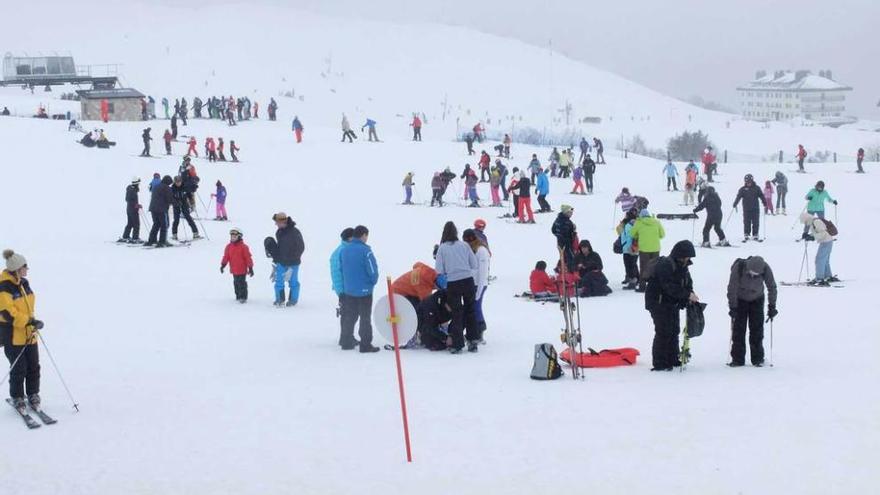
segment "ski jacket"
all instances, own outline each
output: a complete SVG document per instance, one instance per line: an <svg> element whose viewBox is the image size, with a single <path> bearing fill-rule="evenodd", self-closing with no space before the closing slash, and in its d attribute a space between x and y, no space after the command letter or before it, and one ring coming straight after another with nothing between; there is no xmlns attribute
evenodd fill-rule
<svg viewBox="0 0 880 495"><path fill-rule="evenodd" d="M343 132L347 132L351 131L351 127L347 117L343 117L342 120L341 125Z"/></svg>
<svg viewBox="0 0 880 495"><path fill-rule="evenodd" d="M173 195L170 185L163 181L152 189L151 195L151 199L149 207L149 212L166 214L173 201Z"/></svg>
<svg viewBox="0 0 880 495"><path fill-rule="evenodd" d="M864 159L865 152L864 149L860 148L857 152L857 159Z"/></svg>
<svg viewBox="0 0 880 495"><path fill-rule="evenodd" d="M594 144L596 148L598 153L602 153L604 149L604 147L602 141L594 138Z"/></svg>
<svg viewBox="0 0 880 495"><path fill-rule="evenodd" d="M171 132L167 130L166 130L164 134L163 133L163 138L166 143L169 143L173 141L173 136Z"/></svg>
<svg viewBox="0 0 880 495"><path fill-rule="evenodd" d="M697 181L698 171L695 166L691 167L689 166L686 170L686 184L694 188Z"/></svg>
<svg viewBox="0 0 880 495"><path fill-rule="evenodd" d="M632 229L634 225L634 221L624 223L622 229L620 229L620 236L622 251L625 254L633 255L638 254L638 248L631 234Z"/></svg>
<svg viewBox="0 0 880 495"><path fill-rule="evenodd" d="M434 290L437 276L437 272L429 266L421 262L417 262L413 265L412 270L398 277L392 284L392 292L399 295L413 297L417 298L421 301L429 297Z"/></svg>
<svg viewBox="0 0 880 495"><path fill-rule="evenodd" d="M304 128L299 119L295 118L292 122L292 130L296 131L297 130L302 131Z"/></svg>
<svg viewBox="0 0 880 495"><path fill-rule="evenodd" d="M35 296L31 289L27 279L21 278L5 269L0 276L0 326L7 335L11 334L11 345L20 346L37 343L33 328L29 323L34 316ZM0 341L0 345L5 343Z"/></svg>
<svg viewBox="0 0 880 495"><path fill-rule="evenodd" d="M151 192L161 183L161 179L157 177L154 177L150 183L149 186L149 191Z"/></svg>
<svg viewBox="0 0 880 495"><path fill-rule="evenodd" d="M576 227L572 220L560 211L551 228L552 234L556 237L558 247L565 248L570 248L576 243Z"/></svg>
<svg viewBox="0 0 880 495"><path fill-rule="evenodd" d="M518 185L519 192L518 195L521 198L530 198L531 189L531 183L530 178L524 177L519 180Z"/></svg>
<svg viewBox="0 0 880 495"><path fill-rule="evenodd" d="M778 187L783 187L787 189L788 181L787 177L781 172L776 172L774 179L770 181Z"/></svg>
<svg viewBox="0 0 880 495"><path fill-rule="evenodd" d="M145 143L146 143L152 140L151 136L150 135L150 130L146 129L145 129L142 134L142 138L144 142Z"/></svg>
<svg viewBox="0 0 880 495"><path fill-rule="evenodd" d="M413 119L411 126L418 129L422 127L422 123L421 119L417 116L416 115Z"/></svg>
<svg viewBox="0 0 880 495"><path fill-rule="evenodd" d="M478 269L478 261L473 251L469 245L461 241L442 242L439 246L435 260L435 269L438 275L445 275L448 283L462 280L473 277L474 272Z"/></svg>
<svg viewBox="0 0 880 495"><path fill-rule="evenodd" d="M817 243L822 243L834 241L834 237L829 234L824 220L807 212L801 213L801 222L810 227L810 232Z"/></svg>
<svg viewBox="0 0 880 495"><path fill-rule="evenodd" d="M558 289L555 281L544 271L535 269L530 273L530 292L534 295L542 293L557 293Z"/></svg>
<svg viewBox="0 0 880 495"><path fill-rule="evenodd" d="M302 255L304 251L304 243L303 238L299 230L295 227L296 223L288 217L287 225L283 228L277 229L275 237L277 242L277 253L275 262L284 266L296 266L300 265Z"/></svg>
<svg viewBox="0 0 880 495"><path fill-rule="evenodd" d="M814 188L810 190L804 199L808 200L807 211L812 212L825 212L825 203L835 201L825 189L819 191Z"/></svg>
<svg viewBox="0 0 880 495"><path fill-rule="evenodd" d="M581 252L577 253L574 259L574 264L582 275L589 272L598 271L603 271L603 264L600 255L592 250L589 254L585 255Z"/></svg>
<svg viewBox="0 0 880 495"><path fill-rule="evenodd" d="M541 166L540 162L537 158L533 158L530 162L529 167L528 167L531 173L536 174L537 174Z"/></svg>
<svg viewBox="0 0 880 495"><path fill-rule="evenodd" d="M371 295L378 280L378 266L372 251L370 247L360 239L353 239L341 254L341 263L343 278L343 290L345 295L356 297L363 297Z"/></svg>
<svg viewBox="0 0 880 495"><path fill-rule="evenodd" d="M631 210L635 204L636 200L635 196L628 193L622 193L615 198L615 202L621 204L621 208L623 212L627 212Z"/></svg>
<svg viewBox="0 0 880 495"><path fill-rule="evenodd" d="M519 179L515 178L511 180L511 181L507 188L508 192L512 193L515 197L519 195Z"/></svg>
<svg viewBox="0 0 880 495"><path fill-rule="evenodd" d="M729 308L734 309L738 307L738 301L752 302L764 298L764 285L767 289L767 299L769 306L775 306L777 301L777 286L772 270L761 257L756 256L745 259L738 259L732 264L727 293ZM750 273L749 266L755 268L756 276Z"/></svg>
<svg viewBox="0 0 880 495"><path fill-rule="evenodd" d="M766 205L763 193L760 187L753 183L752 184L742 186L739 190L733 205L735 209L738 205L742 200L744 211L752 211L757 210L762 206Z"/></svg>
<svg viewBox="0 0 880 495"><path fill-rule="evenodd" d="M126 187L125 201L127 206L127 211L137 212L139 200L138 196L139 190L139 186L135 184L132 184Z"/></svg>
<svg viewBox="0 0 880 495"><path fill-rule="evenodd" d="M665 237L665 232L661 223L655 217L639 217L636 221L630 232L631 237L638 242L640 252L649 253L659 253L661 249L661 245L660 241Z"/></svg>
<svg viewBox="0 0 880 495"><path fill-rule="evenodd" d="M475 253L477 261L477 268L473 271L474 280L476 287L476 294L477 298L481 297L483 291L488 285L488 281L490 265L490 254L488 249L484 245L480 244Z"/></svg>
<svg viewBox="0 0 880 495"><path fill-rule="evenodd" d="M467 187L476 187L478 182L478 179L476 175L472 173L469 173L465 179L465 183Z"/></svg>
<svg viewBox="0 0 880 495"><path fill-rule="evenodd" d="M481 155L479 162L479 166L484 169L486 169L490 168L491 163L491 159L489 155L487 153L483 152Z"/></svg>
<svg viewBox="0 0 880 495"><path fill-rule="evenodd" d="M596 165L594 161L589 157L585 157L582 167L584 175L589 176L593 176L596 170Z"/></svg>
<svg viewBox="0 0 880 495"><path fill-rule="evenodd" d="M587 142L585 138L582 138L579 144L580 150L584 153L588 152L590 148L590 146L588 142Z"/></svg>
<svg viewBox="0 0 880 495"><path fill-rule="evenodd" d="M218 204L224 204L227 196L227 192L225 186L220 185L216 187L215 197Z"/></svg>
<svg viewBox="0 0 880 495"><path fill-rule="evenodd" d="M804 159L807 155L807 151L801 146L799 146L798 150L796 155L798 159Z"/></svg>
<svg viewBox="0 0 880 495"><path fill-rule="evenodd" d="M550 182L546 172L542 172L537 175L536 183L536 190L537 194L545 196L549 194L550 186Z"/></svg>
<svg viewBox="0 0 880 495"><path fill-rule="evenodd" d="M413 184L413 175L411 174L407 174L404 178L402 185L403 186L411 187Z"/></svg>
<svg viewBox="0 0 880 495"><path fill-rule="evenodd" d="M708 218L714 220L719 220L723 217L721 197L717 193L706 193L703 198L703 200L692 210L696 213L706 208Z"/></svg>
<svg viewBox="0 0 880 495"><path fill-rule="evenodd" d="M171 186L172 198L172 204L175 210L179 209L184 212L190 212L190 206L188 192L185 186L175 184Z"/></svg>
<svg viewBox="0 0 880 495"><path fill-rule="evenodd" d="M667 177L674 177L678 175L677 167L672 163L667 163L663 169Z"/></svg>
<svg viewBox="0 0 880 495"><path fill-rule="evenodd" d="M253 259L249 247L240 239L229 243L225 248L223 257L220 263L222 267L230 266L230 272L234 275L244 275L248 273L248 270L253 268Z"/></svg>
<svg viewBox="0 0 880 495"><path fill-rule="evenodd" d="M707 166L703 168L705 169L709 166L715 163L716 159L716 155L710 152L705 152L707 153L704 153L701 160L704 166Z"/></svg>
<svg viewBox="0 0 880 495"><path fill-rule="evenodd" d="M375 121L371 119L367 119L365 123L362 127L362 129L365 127L367 127L371 129L374 129L377 123Z"/></svg>
<svg viewBox="0 0 880 495"><path fill-rule="evenodd" d="M565 168L571 166L572 162L570 155L566 152L564 151L559 155L558 162L560 167Z"/></svg>
<svg viewBox="0 0 880 495"><path fill-rule="evenodd" d="M332 286L332 290L338 295L342 295L344 292L343 277L341 259L343 250L348 246L349 242L341 241L338 247L333 252L330 257L330 270Z"/></svg>
<svg viewBox="0 0 880 495"><path fill-rule="evenodd" d="M490 186L494 188L500 186L501 182L501 178L500 174L496 171L497 172L493 172L490 176Z"/></svg>
<svg viewBox="0 0 880 495"><path fill-rule="evenodd" d="M440 190L444 189L445 185L443 178L440 176L436 176L432 178L431 183L432 190Z"/></svg>
<svg viewBox="0 0 880 495"><path fill-rule="evenodd" d="M669 257L660 257L655 266L654 273L648 282L645 294L645 308L652 312L684 309L689 301L689 297L693 290L693 284L688 267L691 263L684 265L676 261L675 248Z"/></svg>
<svg viewBox="0 0 880 495"><path fill-rule="evenodd" d="M771 184L767 184L766 186L765 184L764 191L763 189L765 199L768 203L769 202L771 201L774 194L774 190Z"/></svg>
<svg viewBox="0 0 880 495"><path fill-rule="evenodd" d="M206 140L206 147L209 152L214 152L216 149L216 144L214 140L210 138Z"/></svg>
<svg viewBox="0 0 880 495"><path fill-rule="evenodd" d="M583 169L580 167L576 167L573 172L572 177L572 179L576 182L580 181L583 177Z"/></svg>

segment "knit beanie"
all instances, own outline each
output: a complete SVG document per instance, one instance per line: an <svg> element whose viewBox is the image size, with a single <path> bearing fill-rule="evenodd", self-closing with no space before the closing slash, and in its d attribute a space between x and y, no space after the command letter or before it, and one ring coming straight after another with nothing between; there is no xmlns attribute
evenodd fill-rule
<svg viewBox="0 0 880 495"><path fill-rule="evenodd" d="M26 259L21 255L17 253L10 249L3 250L3 257L6 261L6 266L7 270L11 272L15 272L24 267L27 263Z"/></svg>

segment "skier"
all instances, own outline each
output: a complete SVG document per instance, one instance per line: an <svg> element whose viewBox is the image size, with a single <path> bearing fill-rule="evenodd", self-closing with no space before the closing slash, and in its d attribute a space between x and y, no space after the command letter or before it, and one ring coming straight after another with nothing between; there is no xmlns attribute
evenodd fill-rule
<svg viewBox="0 0 880 495"><path fill-rule="evenodd" d="M645 292L648 281L653 275L659 256L661 249L661 241L665 236L665 231L661 222L652 216L647 209L641 209L630 233L631 237L638 243L639 255L640 280L635 292Z"/></svg>
<svg viewBox="0 0 880 495"><path fill-rule="evenodd" d="M236 145L234 140L230 140L230 152L232 160L232 162L239 162L236 152L240 150L240 148Z"/></svg>
<svg viewBox="0 0 880 495"><path fill-rule="evenodd" d="M805 173L804 165L804 161L807 155L807 152L803 146L804 145L798 144L798 150L796 153L796 157L798 161L798 168L797 172Z"/></svg>
<svg viewBox="0 0 880 495"><path fill-rule="evenodd" d="M226 112L226 120L229 126L233 126L237 125L235 118L235 113L233 109L233 105L231 105L227 107ZM276 120L273 118L269 120Z"/></svg>
<svg viewBox="0 0 880 495"><path fill-rule="evenodd" d="M474 271L474 282L476 286L474 305L474 315L477 328L477 340L481 343L485 343L483 339L483 334L487 327L483 310L483 304L486 290L489 284L490 256L489 251L477 234L474 229L466 229L462 235L462 240L467 243L476 256L477 262L477 267Z"/></svg>
<svg viewBox="0 0 880 495"><path fill-rule="evenodd" d="M439 172L435 172L431 182L432 196L430 206L433 207L436 201L441 208L443 205L443 194L445 191L445 185L444 181Z"/></svg>
<svg viewBox="0 0 880 495"><path fill-rule="evenodd" d="M422 122L418 115L419 114L413 114L413 119L410 125L413 129L413 141L422 141L421 134Z"/></svg>
<svg viewBox="0 0 880 495"><path fill-rule="evenodd" d="M563 150L558 159L559 173L559 177L563 178L567 178L571 175L572 158L570 150Z"/></svg>
<svg viewBox="0 0 880 495"><path fill-rule="evenodd" d="M770 320L774 319L778 313L776 308L777 298L777 287L771 267L759 256L751 256L745 259L738 259L733 262L727 291L729 315L732 319L731 358L730 367L740 367L744 365L746 349L745 341L747 325L749 330L749 343L752 366L761 367L764 362L763 335L765 294L763 289L766 284L768 308L767 315Z"/></svg>
<svg viewBox="0 0 880 495"><path fill-rule="evenodd" d="M258 114L259 108L259 104L258 102L254 102L253 105L253 117L254 119L258 119L259 117L259 112Z"/></svg>
<svg viewBox="0 0 880 495"><path fill-rule="evenodd" d="M341 341L343 350L351 350L358 344L360 353L370 353L379 352L379 348L372 345L372 336L371 315L373 299L373 290L378 280L378 266L372 251L366 243L368 239L369 231L365 226L360 225L354 228L351 241L341 252L341 263L343 279L343 292L341 322ZM359 343L355 345L354 332L355 322L359 322Z"/></svg>
<svg viewBox="0 0 880 495"><path fill-rule="evenodd" d="M652 371L671 371L673 367L681 365L678 354L680 325L680 310L692 303L698 303L699 299L693 291L693 283L688 268L692 263L691 259L696 256L694 247L690 241L684 240L676 243L668 257L661 258L657 261L655 270L650 279L645 295L645 307L650 312L655 328L655 334L652 349L653 364Z"/></svg>
<svg viewBox="0 0 880 495"><path fill-rule="evenodd" d="M341 142L344 142L347 137L349 142L353 144L353 139L357 138L356 134L352 131L349 121L344 113L342 119L341 126L343 133L342 137Z"/></svg>
<svg viewBox="0 0 880 495"><path fill-rule="evenodd" d="M224 152L224 148L225 144L222 137L218 137L217 152L218 153L217 158L218 161L223 161L223 162L227 161Z"/></svg>
<svg viewBox="0 0 880 495"><path fill-rule="evenodd" d="M583 180L583 171L582 167L576 167L572 175L572 179L574 183L572 191L570 191L570 194L576 194L585 195Z"/></svg>
<svg viewBox="0 0 880 495"><path fill-rule="evenodd" d="M550 191L550 183L549 178L545 170L543 170L539 166L537 176L536 193L538 196L537 200L540 207L539 212L541 213L552 212L551 205L547 202L546 198Z"/></svg>
<svg viewBox="0 0 880 495"><path fill-rule="evenodd" d="M202 108L203 104L202 100L198 97L195 97L193 101L193 105L194 117L198 119L202 119Z"/></svg>
<svg viewBox="0 0 880 495"><path fill-rule="evenodd" d="M519 209L519 223L526 223L525 216L527 212L528 215L528 223L532 224L536 223L533 214L531 204L531 183L529 179L523 172L519 172L519 176L518 187L519 191L518 195Z"/></svg>
<svg viewBox="0 0 880 495"><path fill-rule="evenodd" d="M216 145L212 137L207 137L205 141L205 145L207 157L209 162L216 162L217 158L216 149Z"/></svg>
<svg viewBox="0 0 880 495"><path fill-rule="evenodd" d="M503 206L501 202L500 186L501 182L501 177L496 167L492 167L490 174L490 190L492 201L492 207L499 207Z"/></svg>
<svg viewBox="0 0 880 495"><path fill-rule="evenodd" d="M217 180L216 185L216 191L210 195L216 200L216 213L215 220L220 221L228 221L227 212L225 207L225 203L227 195L227 190L220 180Z"/></svg>
<svg viewBox="0 0 880 495"><path fill-rule="evenodd" d="M480 207L479 202L479 198L477 192L477 186L478 180L475 171L471 169L469 169L465 178L465 182L467 195L471 202L468 206L471 207Z"/></svg>
<svg viewBox="0 0 880 495"><path fill-rule="evenodd" d="M555 146L551 152L548 158L548 162L550 163L551 177L557 177L558 169L559 166L560 154Z"/></svg>
<svg viewBox="0 0 880 495"><path fill-rule="evenodd" d="M506 181L508 174L508 170L506 166L502 163L500 161L496 161L496 171L498 171L500 178L500 188L503 194L503 197L506 202L509 198L509 193L508 189L506 185Z"/></svg>
<svg viewBox="0 0 880 495"><path fill-rule="evenodd" d="M161 177L159 173L156 171L153 175L152 179L148 187L148 191L152 193L153 189L157 187L161 182Z"/></svg>
<svg viewBox="0 0 880 495"><path fill-rule="evenodd" d="M302 139L302 135L304 128L301 122L298 118L298 116L295 116L292 122L292 131L294 132L297 143L301 143Z"/></svg>
<svg viewBox="0 0 880 495"><path fill-rule="evenodd" d="M540 162L538 159L536 154L533 154L530 162L528 168L530 175L531 181L536 184L536 179L538 174L539 174L542 167Z"/></svg>
<svg viewBox="0 0 880 495"><path fill-rule="evenodd" d="M583 175L585 179L587 192L589 194L593 194L594 184L594 175L596 171L596 164L591 157L589 153L587 153L584 159L581 167L583 170Z"/></svg>
<svg viewBox="0 0 880 495"><path fill-rule="evenodd" d="M510 138L509 134L505 134L502 142L503 146L503 154L505 158L509 159L510 157L510 152L512 141L511 136Z"/></svg>
<svg viewBox="0 0 880 495"><path fill-rule="evenodd" d="M697 183L698 173L698 169L692 159L685 169L685 183L683 201L684 205L693 205L695 200L695 191Z"/></svg>
<svg viewBox="0 0 880 495"><path fill-rule="evenodd" d="M628 210L616 229L620 239L621 250L625 272L625 277L622 283L624 290L633 290L637 288L639 278L638 259L638 245L634 241L631 234L631 230L635 223L637 215L634 210Z"/></svg>
<svg viewBox="0 0 880 495"><path fill-rule="evenodd" d="M770 182L776 186L777 199L776 197L776 210L780 213L784 215L786 214L786 198L788 190L788 178L780 171L776 171L775 176Z"/></svg>
<svg viewBox="0 0 880 495"><path fill-rule="evenodd" d="M810 285L817 286L828 287L831 282L839 282L839 279L833 273L830 263L831 252L835 241L834 235L828 230L829 222L820 217L805 212L800 215L801 222L810 230L805 237L805 241L813 240L817 242L818 246L815 259L815 278L807 283Z"/></svg>
<svg viewBox="0 0 880 495"><path fill-rule="evenodd" d="M465 344L465 328L469 352L476 352L479 344L480 335L475 316L475 305L476 287L474 281L474 274L479 268L478 261L471 247L458 239L458 233L455 224L449 220L444 226L440 244L435 257L435 270L439 276L444 276L447 281L447 304L452 314L452 318L449 327L449 334L452 339L451 354L460 354Z"/></svg>
<svg viewBox="0 0 880 495"><path fill-rule="evenodd" d="M365 124L361 127L361 132L363 132L364 128L368 128L368 141L374 141L378 142L379 140L376 131L376 126L377 122L367 117Z"/></svg>
<svg viewBox="0 0 880 495"><path fill-rule="evenodd" d="M716 156L713 152L711 146L705 149L702 156L702 161L704 173L706 175L708 183L714 182L713 178L713 174L717 165L716 160Z"/></svg>
<svg viewBox="0 0 880 495"><path fill-rule="evenodd" d="M767 180L769 181L765 181L765 185L763 190L765 207L764 211L765 215L774 215L776 214L773 208L773 200L774 190L771 181Z"/></svg>
<svg viewBox="0 0 880 495"><path fill-rule="evenodd" d="M196 151L197 142L196 138L193 136L194 137L190 137L189 141L187 142L189 147L188 148L187 155L198 157L199 156L197 150Z"/></svg>
<svg viewBox="0 0 880 495"><path fill-rule="evenodd" d="M663 169L663 173L665 173L667 180L667 191L670 191L670 185L674 191L678 191L676 179L678 175L677 167L673 163L670 159Z"/></svg>
<svg viewBox="0 0 880 495"><path fill-rule="evenodd" d="M304 243L302 235L296 227L296 223L283 212L275 213L272 218L276 225L277 229L276 233L277 253L274 258L275 268L275 307L281 307L285 305L285 281L289 287L289 297L286 302L287 307L295 306L298 302L300 291L300 286L298 275L302 255L304 251Z"/></svg>
<svg viewBox="0 0 880 495"><path fill-rule="evenodd" d="M806 209L806 212L821 219L825 219L825 203L829 202L836 206L838 205L838 201L832 198L825 188L825 182L820 180L816 183L815 187L808 192L805 198L808 202ZM805 224L804 235L808 234L809 226Z"/></svg>
<svg viewBox="0 0 880 495"><path fill-rule="evenodd" d="M0 276L0 332L5 336L3 341L5 354L10 364L9 377L9 390L13 405L23 415L26 407L25 397L33 408L40 408L40 371L38 341L38 333L44 326L42 321L35 319L35 296L27 279L28 265L24 256L9 249L2 252L5 263L5 269Z"/></svg>
<svg viewBox="0 0 880 495"><path fill-rule="evenodd" d="M268 106L268 110L269 118L270 121L275 121L276 119L278 105L274 98L270 98L270 102Z"/></svg>
<svg viewBox="0 0 880 495"><path fill-rule="evenodd" d="M341 311L344 292L344 286L341 259L342 252L349 244L352 238L354 229L347 226L341 233L341 242L333 252L330 257L330 264L331 284L333 292L337 295L338 300L337 311L337 317L341 317ZM343 346L342 333L343 329L341 325L340 330L340 338L337 345ZM356 340L355 345L360 344Z"/></svg>
<svg viewBox="0 0 880 495"><path fill-rule="evenodd" d="M161 99L161 103L164 109L164 117L167 121L170 117L169 116L169 103L168 98L164 97Z"/></svg>
<svg viewBox="0 0 880 495"><path fill-rule="evenodd" d="M597 164L606 164L604 157L604 148L603 144L601 140L597 138L593 138L594 147L595 147L597 155Z"/></svg>
<svg viewBox="0 0 880 495"><path fill-rule="evenodd" d="M860 147L857 152L857 169L856 173L865 173L864 169L863 169L862 165L864 158L865 152L864 148Z"/></svg>
<svg viewBox="0 0 880 495"><path fill-rule="evenodd" d="M127 223L125 227L121 238L116 242L123 243L140 244L144 242L139 238L140 226L140 218L139 218L141 207L138 196L139 190L140 178L133 177L131 183L126 188L125 199L126 205Z"/></svg>
<svg viewBox="0 0 880 495"><path fill-rule="evenodd" d="M484 132L481 122L479 122L472 128L474 137L478 143L483 143L484 139L485 139Z"/></svg>
<svg viewBox="0 0 880 495"><path fill-rule="evenodd" d="M766 206L763 192L760 187L755 184L752 174L747 174L744 178L745 184L739 190L733 205L734 210L737 210L739 202L742 201L743 205L744 237L743 242L747 242L750 238L753 240L760 241L759 235L760 219L760 209L762 205Z"/></svg>
<svg viewBox="0 0 880 495"><path fill-rule="evenodd" d="M243 304L247 302L248 296L248 287L246 276L254 277L252 256L249 247L244 243L242 231L237 228L230 229L230 242L225 248L223 257L221 263L220 272L223 274L228 263L233 278L234 292L238 302Z"/></svg>
<svg viewBox="0 0 880 495"><path fill-rule="evenodd" d="M173 212L172 235L172 240L178 240L178 228L181 216L185 219L193 234L193 239L200 239L201 237L190 213L190 204L188 194L182 176L176 176L171 188L173 201Z"/></svg>
<svg viewBox="0 0 880 495"><path fill-rule="evenodd" d="M484 151L482 151L478 165L481 171L480 178L480 182L487 182L486 175L488 175L489 170L491 163L491 159L489 155Z"/></svg>
<svg viewBox="0 0 880 495"><path fill-rule="evenodd" d="M475 152L473 148L474 137L471 133L467 133L466 135L465 133L465 140L467 148L468 154L470 156L471 156L476 153Z"/></svg>
<svg viewBox="0 0 880 495"><path fill-rule="evenodd" d="M587 155L590 151L590 145L586 138L582 137L579 143L579 147L581 153L578 161L582 163Z"/></svg>
<svg viewBox="0 0 880 495"><path fill-rule="evenodd" d="M405 201L402 203L405 205L411 205L414 203L411 201L412 197L412 192L413 180L414 172L408 172L404 178L402 184L405 190Z"/></svg>
<svg viewBox="0 0 880 495"><path fill-rule="evenodd" d="M565 264L569 271L574 268L574 262L575 250L579 243L575 225L571 218L574 213L574 209L569 205L564 204L560 206L560 211L551 228L551 232L556 238L558 248L562 249L562 257Z"/></svg>
<svg viewBox="0 0 880 495"><path fill-rule="evenodd" d="M149 127L144 129L142 135L142 139L144 144L144 148L140 156L147 157L151 156L150 153L150 142L152 139L150 135L151 129Z"/></svg>
<svg viewBox="0 0 880 495"><path fill-rule="evenodd" d="M171 143L173 139L171 132L167 129L165 130L163 137L164 143L165 145L166 155L170 155L172 154L172 150Z"/></svg>
<svg viewBox="0 0 880 495"><path fill-rule="evenodd" d="M703 199L693 210L694 214L704 209L706 210L707 214L706 220L703 229L703 235L702 248L710 248L709 234L710 230L714 228L715 232L719 239L717 246L722 247L730 246L721 227L721 222L723 217L722 206L722 201L713 186L708 186Z"/></svg>
<svg viewBox="0 0 880 495"><path fill-rule="evenodd" d="M608 285L608 280L603 273L603 264L600 255L593 250L590 241L586 240L580 240L578 247L578 252L574 259L575 269L579 279L580 292L578 293L578 297L590 297L605 296L613 292Z"/></svg>
<svg viewBox="0 0 880 495"><path fill-rule="evenodd" d="M178 117L176 113L172 116L171 120L170 125L172 133L172 137L175 141L176 140L178 135L178 127L177 123Z"/></svg>
<svg viewBox="0 0 880 495"><path fill-rule="evenodd" d="M615 203L620 203L623 213L627 213L632 209L635 204L636 200L636 196L631 195L630 190L626 187L624 187L619 195L615 199Z"/></svg>
<svg viewBox="0 0 880 495"><path fill-rule="evenodd" d="M148 208L152 217L152 226L146 246L166 247L172 245L167 242L168 218L168 209L174 200L171 188L173 181L169 175L165 175L159 184L153 187L151 193L151 200Z"/></svg>
<svg viewBox="0 0 880 495"><path fill-rule="evenodd" d="M459 178L464 181L465 185L464 189L462 192L463 196L462 197L463 200L467 200L469 197L469 190L467 186L467 180L469 176L472 171L469 163L466 163L464 167L463 171Z"/></svg>

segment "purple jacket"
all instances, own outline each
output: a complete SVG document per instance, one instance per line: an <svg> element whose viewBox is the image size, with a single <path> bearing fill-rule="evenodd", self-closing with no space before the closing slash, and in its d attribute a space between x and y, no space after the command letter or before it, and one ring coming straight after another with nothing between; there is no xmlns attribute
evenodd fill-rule
<svg viewBox="0 0 880 495"><path fill-rule="evenodd" d="M580 181L583 177L583 169L580 167L575 167L573 173L573 180L576 181Z"/></svg>
<svg viewBox="0 0 880 495"><path fill-rule="evenodd" d="M628 212L635 205L636 199L634 195L622 193L614 201L621 203L621 208L623 212Z"/></svg>

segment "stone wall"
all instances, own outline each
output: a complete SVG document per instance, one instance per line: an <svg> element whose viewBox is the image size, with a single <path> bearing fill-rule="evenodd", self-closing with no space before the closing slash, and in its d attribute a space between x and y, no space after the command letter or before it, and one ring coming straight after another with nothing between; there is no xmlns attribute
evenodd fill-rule
<svg viewBox="0 0 880 495"><path fill-rule="evenodd" d="M140 99L136 98L115 98L107 100L110 104L109 121L138 121L142 120ZM81 120L101 120L101 99L81 99Z"/></svg>

